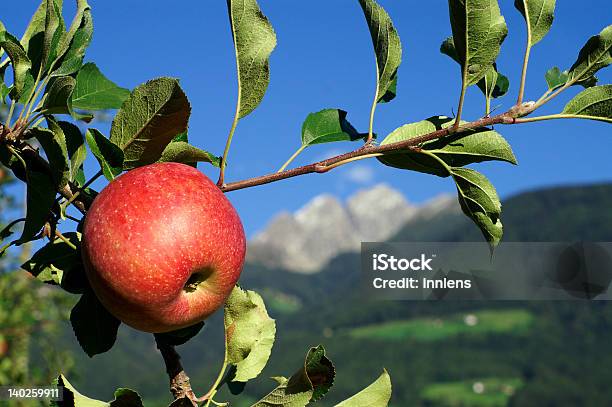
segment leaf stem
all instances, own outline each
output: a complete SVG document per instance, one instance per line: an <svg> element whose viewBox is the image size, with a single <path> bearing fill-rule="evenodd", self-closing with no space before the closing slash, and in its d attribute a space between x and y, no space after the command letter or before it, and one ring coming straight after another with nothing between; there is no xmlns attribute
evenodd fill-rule
<svg viewBox="0 0 612 407"><path fill-rule="evenodd" d="M612 118L584 115L564 114L556 114L540 116L520 118L516 118L516 123L525 123L542 121L558 119L580 119L600 121L612 123Z"/></svg>
<svg viewBox="0 0 612 407"><path fill-rule="evenodd" d="M228 357L227 344L224 355L224 359L222 367L214 383L211 388L206 395L202 397L204 400L208 400L204 407L209 407L210 403L217 405L217 403L213 401L213 398L217 392L217 388L220 384L225 374L228 364Z"/></svg>
<svg viewBox="0 0 612 407"><path fill-rule="evenodd" d="M289 159L285 162L277 172L281 172L285 170L288 165L308 146L306 145L302 145Z"/></svg>
<svg viewBox="0 0 612 407"><path fill-rule="evenodd" d="M239 120L239 102L236 108L236 113L228 136L225 147L224 152L220 164L220 173L217 185L221 186L224 185L225 171L226 170L227 158L231 145L232 140Z"/></svg>
<svg viewBox="0 0 612 407"><path fill-rule="evenodd" d="M6 121L6 127L9 128L10 128L10 122L12 118L16 104L17 103L13 100L11 100L11 103L9 109L8 115Z"/></svg>
<svg viewBox="0 0 612 407"><path fill-rule="evenodd" d="M61 240L72 249L76 251L77 249L76 245L75 245L58 230L56 228L55 232L55 236L59 238Z"/></svg>
<svg viewBox="0 0 612 407"><path fill-rule="evenodd" d="M369 124L368 135L365 143L367 144L371 143L371 142L373 138L373 128L375 113L377 105L377 100L379 88L379 84L377 82L376 92L370 112L369 120Z"/></svg>
<svg viewBox="0 0 612 407"><path fill-rule="evenodd" d="M220 164L220 172L217 184L220 187L225 184L225 173L227 162L227 156L228 156L231 144L238 122L240 119L241 102L242 98L242 86L240 74L240 66L238 46L236 42L236 34L234 24L230 22L230 23L234 45L237 81L237 99L234 117L226 143L223 155ZM231 21L231 8L228 1L229 12Z"/></svg>
<svg viewBox="0 0 612 407"><path fill-rule="evenodd" d="M545 93L536 103L533 107L533 111L534 110L549 102L549 101L553 99L566 89L573 84L569 82L564 85L555 91L551 94L550 94L550 90ZM548 96L545 95L549 94Z"/></svg>
<svg viewBox="0 0 612 407"><path fill-rule="evenodd" d="M462 88L459 100L458 108L455 122L452 128L457 129L459 126L461 119L463 108L466 93L467 87L466 83L467 79L467 77L466 79L467 74L464 74L464 78L462 81Z"/></svg>
<svg viewBox="0 0 612 407"><path fill-rule="evenodd" d="M523 101L527 74L528 65L530 56L530 52L532 47L531 38L532 34L529 19L529 13L528 8L524 1L523 7L525 14L526 23L527 31L527 40L524 57L522 68L521 79L520 83L518 96L517 101L517 105L521 105Z"/></svg>

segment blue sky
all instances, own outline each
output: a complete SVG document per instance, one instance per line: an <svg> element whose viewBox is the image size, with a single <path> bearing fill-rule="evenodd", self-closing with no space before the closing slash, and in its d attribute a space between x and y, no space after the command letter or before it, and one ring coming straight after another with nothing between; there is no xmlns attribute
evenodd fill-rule
<svg viewBox="0 0 612 407"><path fill-rule="evenodd" d="M230 154L227 180L232 181L276 171L299 145L301 124L308 113L329 107L347 109L349 119L360 131L366 131L370 106L375 85L375 68L370 37L357 0L336 0L282 1L260 0L260 5L274 26L278 37L278 45L271 59L271 84L263 103L253 114L240 122ZM221 153L233 118L236 96L235 64L225 0L189 1L132 0L128 1L88 0L93 8L95 34L86 59L96 62L104 73L121 86L132 88L149 79L161 76L179 77L192 105L189 135L193 144L217 154ZM612 177L612 127L603 123L565 120L496 128L510 141L519 160L519 167L502 163L477 165L493 182L503 198L520 191L548 185L609 181ZM383 135L404 124L436 115L451 115L456 108L460 83L459 66L438 52L441 41L450 34L446 0L416 2L379 0L392 17L402 40L405 55L399 71L398 96L392 103L378 106L374 132ZM441 193L455 193L451 180L385 168L376 161L364 160L322 175L311 175L230 193L229 197L239 211L249 235L262 228L273 215L281 210L294 210L316 195L327 192L345 198L358 189L383 181L404 192L410 201L421 202ZM587 39L612 22L612 10L608 0L587 0L579 2L558 0L554 29L533 49L527 84L526 100L536 100L545 90L544 71L555 65L568 68ZM511 106L515 100L526 34L523 21L510 0L501 0L500 5L510 30L498 61L498 68L511 79L511 93L492 104L501 112ZM20 36L39 2L22 0L3 4L2 19L8 30ZM313 147L294 163L298 165L357 147L347 142ZM479 90L474 87L468 93L464 118L475 119L483 115L484 102ZM575 88L545 107L542 113L557 113L568 99L581 89ZM599 73L600 83L612 83L612 68ZM217 171L202 164L200 168L216 181ZM90 161L89 173L96 171ZM69 2L66 13L75 7Z"/></svg>

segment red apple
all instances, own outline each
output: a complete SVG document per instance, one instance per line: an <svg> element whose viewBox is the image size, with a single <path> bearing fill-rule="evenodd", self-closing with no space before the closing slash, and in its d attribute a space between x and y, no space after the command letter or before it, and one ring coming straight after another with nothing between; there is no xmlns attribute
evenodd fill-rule
<svg viewBox="0 0 612 407"><path fill-rule="evenodd" d="M103 305L121 321L139 330L157 333L166 332L186 327L205 319L222 305L239 278L245 258L246 244L243 226L234 208L225 196L212 181L196 169L187 165L175 163L157 163L131 170L113 181L96 197L86 217L83 230L82 253L87 276L95 293Z"/></svg>

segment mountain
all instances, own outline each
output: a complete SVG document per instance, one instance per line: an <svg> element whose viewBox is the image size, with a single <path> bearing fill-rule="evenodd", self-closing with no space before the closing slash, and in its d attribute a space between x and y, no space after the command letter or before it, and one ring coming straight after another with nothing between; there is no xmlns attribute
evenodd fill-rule
<svg viewBox="0 0 612 407"><path fill-rule="evenodd" d="M314 273L320 271L327 262L342 253L359 251L361 242L368 241L383 241L395 235L402 227L410 222L425 221L442 213L455 213L459 209L456 199L449 195L442 195L420 206L412 204L398 191L385 184L380 184L369 189L359 191L342 203L336 198L328 194L318 196L294 213L283 212L274 218L263 232L258 233L249 243L247 262L273 268L279 268L298 273Z"/></svg>
<svg viewBox="0 0 612 407"><path fill-rule="evenodd" d="M331 258L318 273L288 273L284 267L273 268L250 262L245 268L240 282L243 287L261 292L270 313L277 321L277 336L269 363L258 379L249 382L240 397L231 396L224 385L218 400L238 400L231 404L237 407L249 406L276 385L269 377L291 374L298 369L309 346L324 344L337 372L334 388L316 405L331 406L369 384L386 367L394 380L391 406L451 407L612 406L612 353L608 351L612 330L612 306L604 302L488 301L376 301L363 297L359 288L359 256L349 251ZM511 241L612 241L612 188L611 184L551 188L523 193L504 200L505 239ZM122 326L116 343L111 351L90 359L80 350L68 325L60 349L72 348L76 359L76 372L70 375L71 382L84 394L109 401L116 387L132 387L146 398L145 407L166 406L169 398L164 368L152 337ZM223 358L222 318L219 312L207 321L203 331L195 338L178 349L195 390L205 392L214 380ZM427 218L413 215L388 240L471 241L483 239L476 227L462 215L452 209L437 211L437 215ZM356 230L355 223L347 213L356 213L354 200L344 204L335 201L334 217L339 215ZM324 218L331 215L325 211L306 211L286 216L296 222L304 222L312 213ZM376 209L387 206L380 193L369 198ZM313 207L327 206L330 201L326 198ZM311 220L333 229L319 217ZM366 202L367 190L356 202Z"/></svg>

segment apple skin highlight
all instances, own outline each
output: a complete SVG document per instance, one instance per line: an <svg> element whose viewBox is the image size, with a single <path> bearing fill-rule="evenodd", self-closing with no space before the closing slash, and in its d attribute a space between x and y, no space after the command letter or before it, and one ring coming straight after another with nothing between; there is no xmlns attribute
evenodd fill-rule
<svg viewBox="0 0 612 407"><path fill-rule="evenodd" d="M95 199L86 217L83 230L82 255L88 280L101 303L120 320L134 328L145 332L160 333L187 327L203 320L221 307L238 280L243 267L246 251L246 239L240 218L227 198L210 179L193 167L177 163L156 163L131 170L111 182Z"/></svg>

